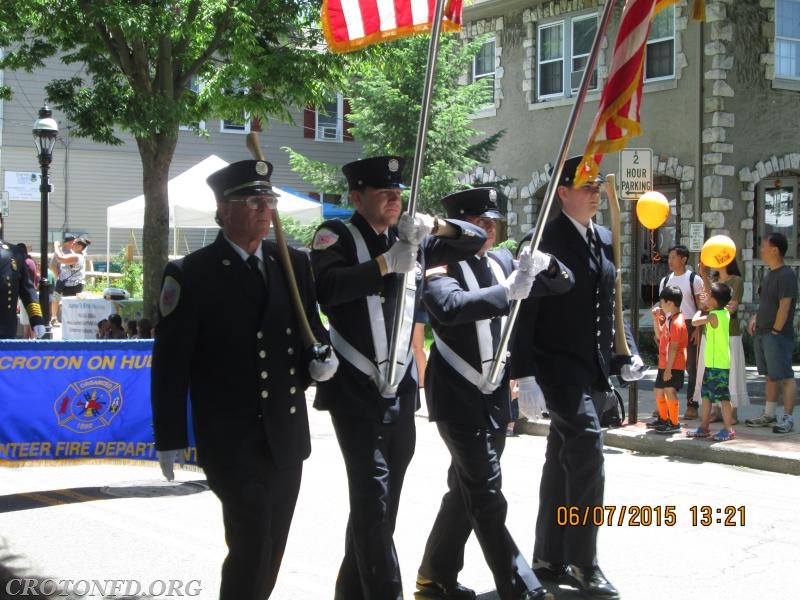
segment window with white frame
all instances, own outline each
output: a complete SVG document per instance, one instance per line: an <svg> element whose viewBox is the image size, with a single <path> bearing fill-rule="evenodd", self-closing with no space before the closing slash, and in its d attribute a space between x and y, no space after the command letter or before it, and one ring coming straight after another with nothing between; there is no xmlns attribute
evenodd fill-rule
<svg viewBox="0 0 800 600"><path fill-rule="evenodd" d="M484 42L473 59L472 70L472 82L483 80L487 80L486 105L493 105L495 98L495 55L496 39L493 37Z"/></svg>
<svg viewBox="0 0 800 600"><path fill-rule="evenodd" d="M800 0L776 0L775 28L775 78L800 80Z"/></svg>
<svg viewBox="0 0 800 600"><path fill-rule="evenodd" d="M654 81L675 78L675 25L674 6L669 6L658 13L653 20L647 42L645 62L645 81Z"/></svg>
<svg viewBox="0 0 800 600"><path fill-rule="evenodd" d="M797 230L800 223L798 216L798 180L796 176L789 175L784 177L780 176L763 179L758 185L758 230L759 242L771 233L782 233L787 237L788 243L787 258L797 258L800 254L798 254L798 245Z"/></svg>
<svg viewBox="0 0 800 600"><path fill-rule="evenodd" d="M204 120L202 120L189 123L190 124L181 124L178 129L185 131L189 131L206 130L206 124ZM203 86L203 84L199 77L193 75L187 87L193 94L199 94Z"/></svg>
<svg viewBox="0 0 800 600"><path fill-rule="evenodd" d="M565 18L564 20L545 24L539 27L537 33L537 98L541 100L569 96L579 88L584 72L589 61L592 45L597 29L597 17L595 13ZM592 74L589 89L595 89L597 85L597 69Z"/></svg>
<svg viewBox="0 0 800 600"><path fill-rule="evenodd" d="M250 132L250 124L249 115L243 111L242 114L242 120L221 120L220 131L227 133L241 133L246 134Z"/></svg>
<svg viewBox="0 0 800 600"><path fill-rule="evenodd" d="M315 141L343 142L343 130L344 114L343 97L341 93L337 93L335 96L331 96L323 105L317 107L316 113L315 132Z"/></svg>

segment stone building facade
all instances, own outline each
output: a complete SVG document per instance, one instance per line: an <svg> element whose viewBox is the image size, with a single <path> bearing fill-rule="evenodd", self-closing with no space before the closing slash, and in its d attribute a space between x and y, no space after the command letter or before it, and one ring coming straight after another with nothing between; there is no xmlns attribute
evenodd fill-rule
<svg viewBox="0 0 800 600"><path fill-rule="evenodd" d="M658 261L675 242L689 245L689 223L704 223L705 238L718 234L729 235L737 244L739 265L746 280L745 303L751 311L764 267L757 255L760 238L769 231L781 231L791 239L787 262L800 271L800 201L797 194L800 177L800 57L800 4L787 0L707 0L705 22L691 21L691 1L681 0L658 16L649 36L641 114L643 134L629 141L629 148L652 148L654 187L665 194L671 203L670 219L652 234L636 224L630 203L623 202L623 276L627 283L634 264L640 269L642 299L646 301L667 265ZM464 178L486 182L507 178L515 180L504 189L508 198L508 237L519 238L536 223L551 164L558 151L585 62L588 43L607 0L475 0L465 8L463 37L483 36L495 48L495 104L476 115L478 127L488 133L506 130L491 163ZM617 2L596 63L596 85L587 95L570 148L570 156L583 151L608 71L622 8L622 1ZM606 155L601 168L605 172L619 172L619 155ZM632 256L633 235L639 235L639 256ZM606 211L597 216L600 222L609 220Z"/></svg>

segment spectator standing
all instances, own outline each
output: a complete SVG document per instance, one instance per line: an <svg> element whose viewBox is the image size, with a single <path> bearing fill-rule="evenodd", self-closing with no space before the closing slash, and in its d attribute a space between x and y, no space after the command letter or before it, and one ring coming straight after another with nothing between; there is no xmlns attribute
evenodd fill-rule
<svg viewBox="0 0 800 600"><path fill-rule="evenodd" d="M127 334L123 326L123 322L121 316L113 312L108 318L108 329L106 339L113 339L117 340L122 339L127 339Z"/></svg>
<svg viewBox="0 0 800 600"><path fill-rule="evenodd" d="M759 292L759 304L757 312L748 323L748 332L755 336L754 345L758 373L766 376L764 413L757 418L745 420L748 427L772 427L774 433L790 433L794 427L793 410L796 397L796 384L792 367L792 354L794 347L794 318L797 295L797 278L792 268L785 264L784 259L788 246L787 238L782 233L771 233L761 241L760 256L769 268L762 280ZM776 417L777 396L779 386L782 393L784 414L779 423Z"/></svg>
<svg viewBox="0 0 800 600"><path fill-rule="evenodd" d="M150 320L146 318L140 318L137 324L137 330L139 335L139 339L150 339L154 337L153 332L153 328L152 324Z"/></svg>
<svg viewBox="0 0 800 600"><path fill-rule="evenodd" d="M659 287L659 293L668 285L676 286L681 290L683 297L681 308L687 328L689 338L687 350L686 378L687 382L687 389L686 393L687 405L683 418L687 420L696 419L698 415L698 403L694 400L698 361L698 351L701 333L691 322L692 318L698 309L700 296L704 288L702 278L688 267L689 249L682 245L676 245L668 250L668 265L671 272L661 280Z"/></svg>
<svg viewBox="0 0 800 600"><path fill-rule="evenodd" d="M139 337L137 325L137 321L135 319L131 319L126 322L125 330L128 339L138 339Z"/></svg>
<svg viewBox="0 0 800 600"><path fill-rule="evenodd" d="M54 257L59 266L59 277L55 287L60 299L66 297L74 297L83 291L84 287L86 260L85 250L92 242L86 238L80 237L71 240L69 248L63 247L58 241L54 242ZM59 324L54 316L55 321L50 320L55 327ZM69 236L65 236L66 241Z"/></svg>
<svg viewBox="0 0 800 600"><path fill-rule="evenodd" d="M647 423L647 427L661 434L671 434L680 431L678 394L683 384L688 342L688 332L681 309L682 299L682 291L676 286L667 285L660 293L660 307L653 310L653 318L659 329L658 334L659 346L658 369L654 387L654 393L659 416L656 420Z"/></svg>
<svg viewBox="0 0 800 600"><path fill-rule="evenodd" d="M696 326L706 325L706 338L704 362L705 368L702 383L702 406L700 426L686 434L690 437L708 437L710 433L711 404L720 404L724 427L712 437L716 441L729 441L735 439L735 433L732 427L732 412L728 384L730 368L730 344L729 339L730 323L730 314L725 307L730 302L731 296L730 288L725 283L713 283L707 301L709 310L708 315L699 310L693 318Z"/></svg>

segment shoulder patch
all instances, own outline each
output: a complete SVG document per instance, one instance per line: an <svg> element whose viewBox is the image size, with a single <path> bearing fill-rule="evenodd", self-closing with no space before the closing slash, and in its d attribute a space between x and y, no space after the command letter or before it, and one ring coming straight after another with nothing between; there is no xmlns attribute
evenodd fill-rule
<svg viewBox="0 0 800 600"><path fill-rule="evenodd" d="M166 317L177 307L180 297L181 286L179 282L173 277L169 275L165 277L159 300L159 309L162 317Z"/></svg>
<svg viewBox="0 0 800 600"><path fill-rule="evenodd" d="M425 274L425 278L437 275L447 275L448 271L446 266L437 266L439 267L434 267L426 270Z"/></svg>
<svg viewBox="0 0 800 600"><path fill-rule="evenodd" d="M340 236L329 229L322 227L316 233L312 243L312 250L323 250L331 246L337 242Z"/></svg>

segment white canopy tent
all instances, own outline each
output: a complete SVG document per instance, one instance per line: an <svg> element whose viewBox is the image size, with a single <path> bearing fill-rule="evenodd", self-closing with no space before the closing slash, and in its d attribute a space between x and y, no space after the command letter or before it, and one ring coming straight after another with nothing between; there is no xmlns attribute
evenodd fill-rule
<svg viewBox="0 0 800 600"><path fill-rule="evenodd" d="M168 183L169 205L169 227L174 230L183 228L219 228L214 218L216 211L216 198L206 182L208 175L228 165L227 162L215 155L211 155L183 173L171 179ZM111 228L139 229L143 228L144 218L144 194L107 208L107 269L110 269L110 232ZM273 186L274 191L278 194L278 210L281 215L289 215L302 223L307 224L322 218L322 203L302 197ZM177 254L177 246L173 252Z"/></svg>

